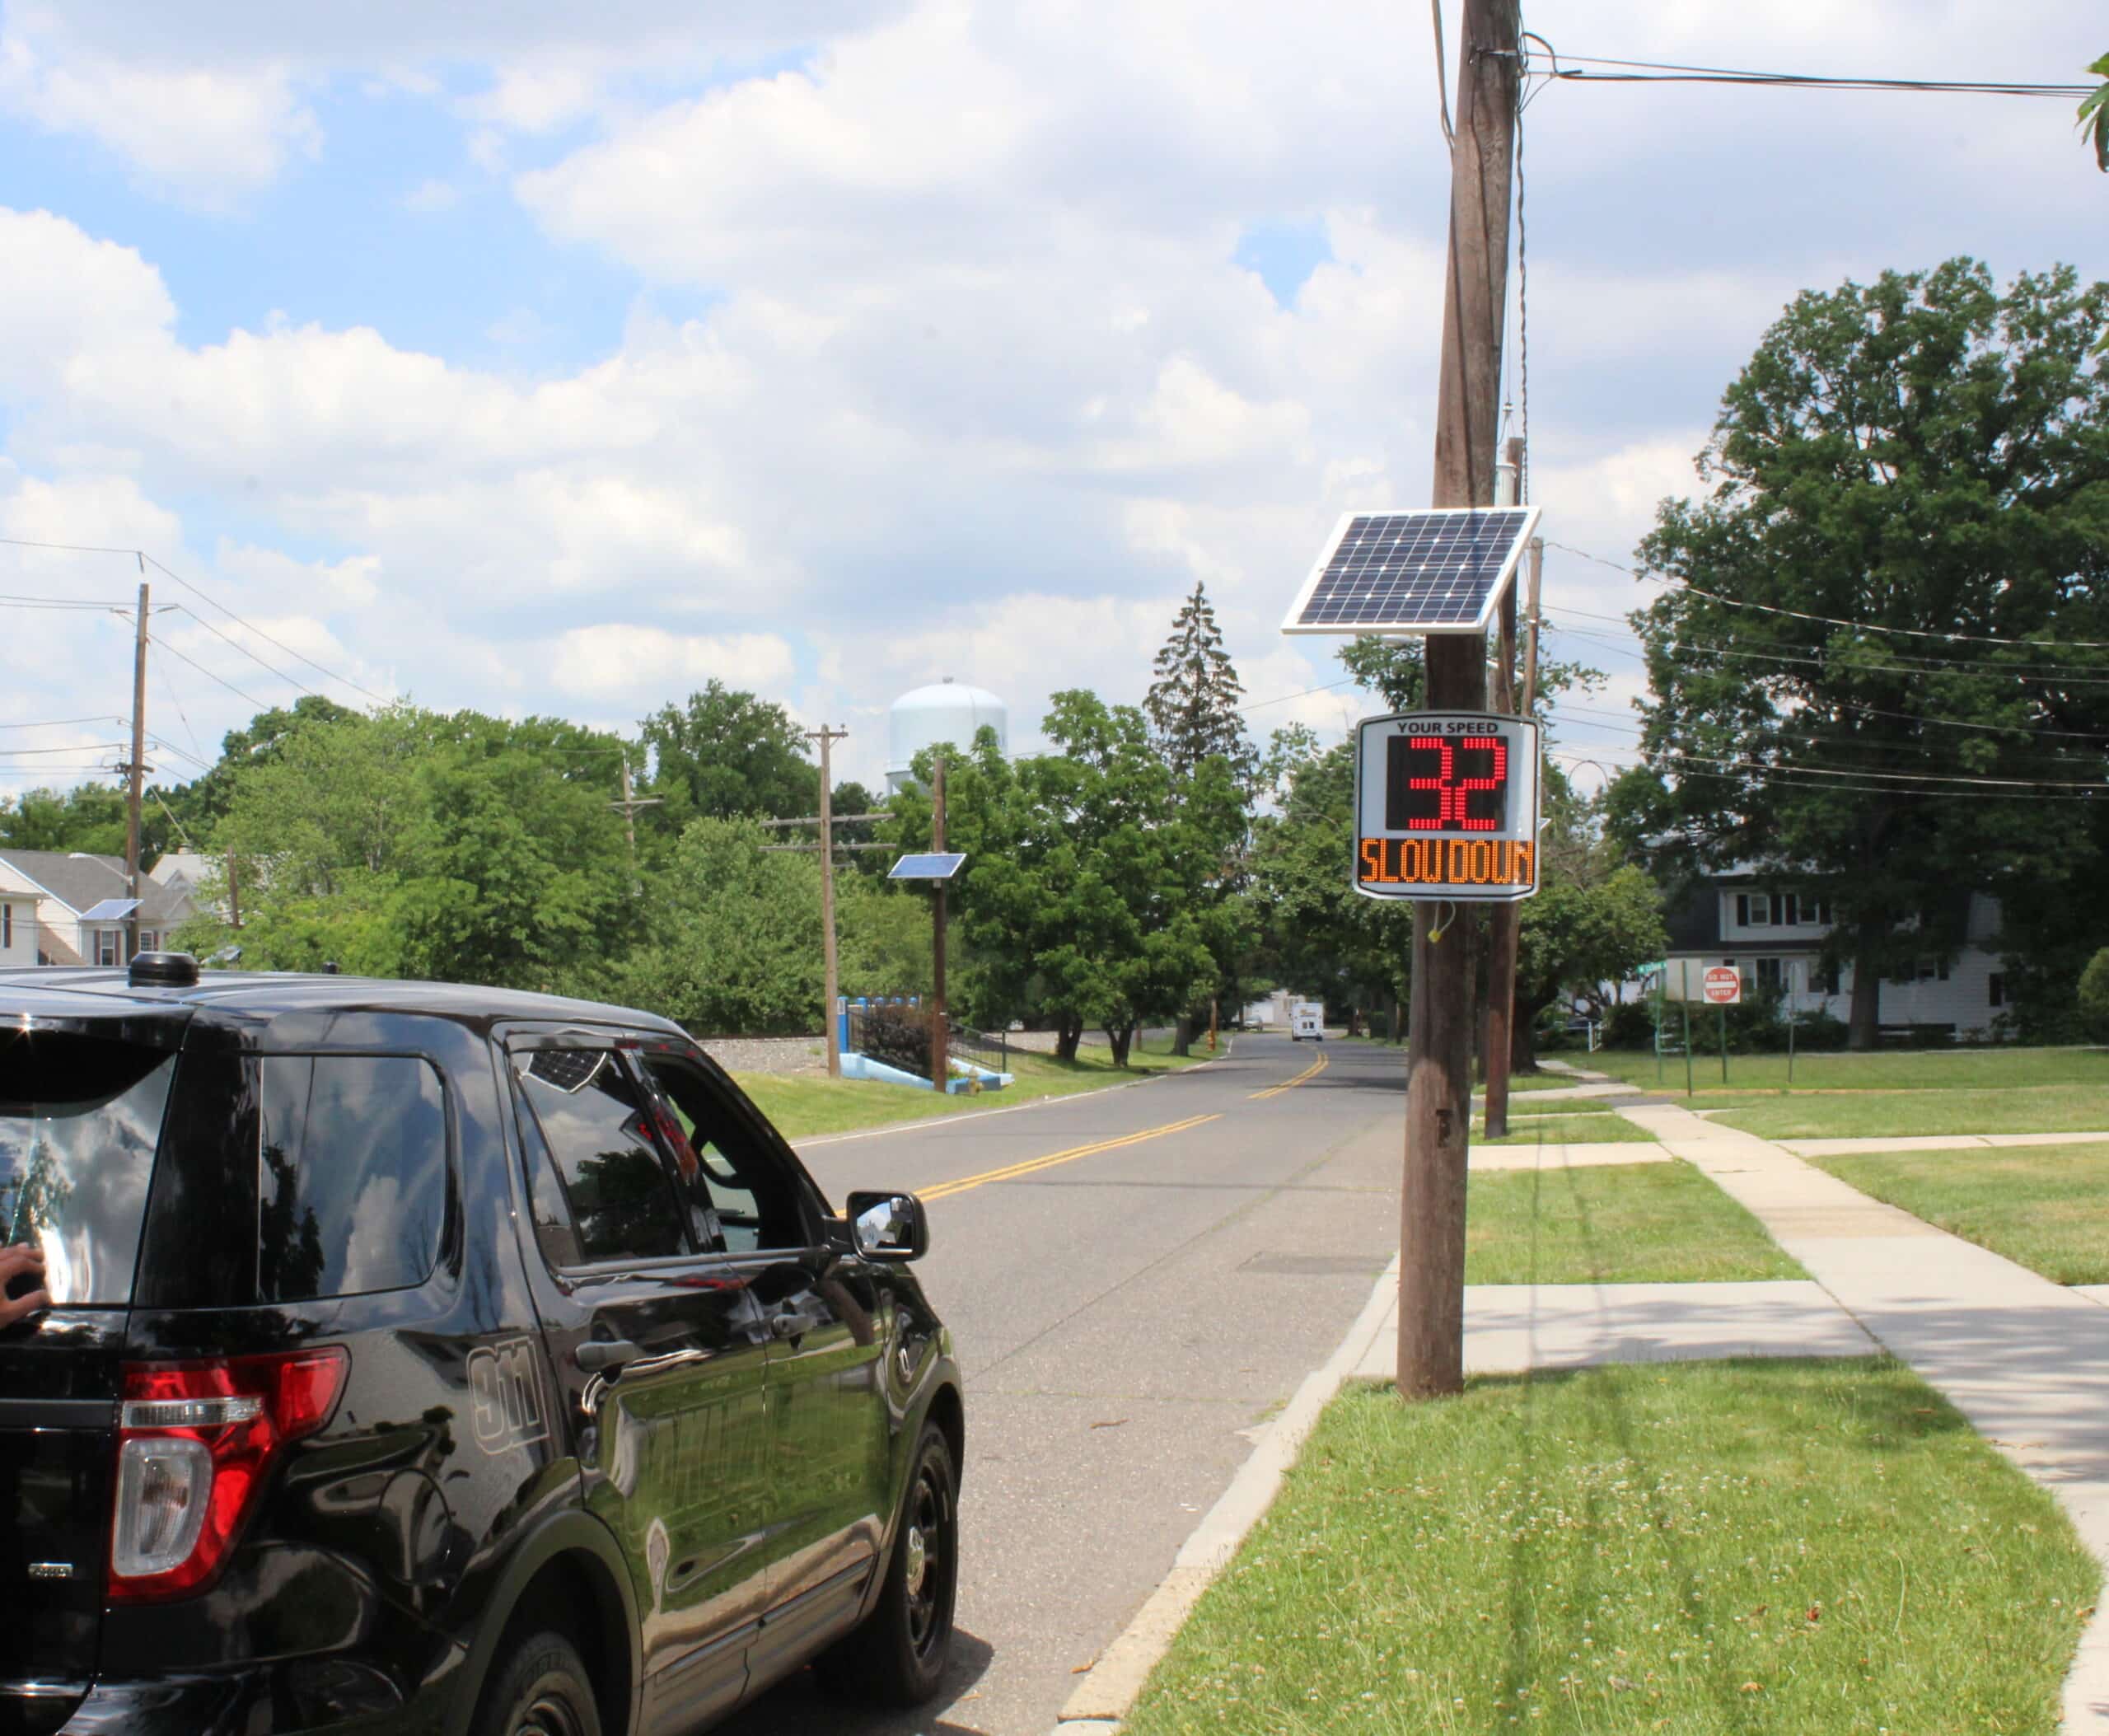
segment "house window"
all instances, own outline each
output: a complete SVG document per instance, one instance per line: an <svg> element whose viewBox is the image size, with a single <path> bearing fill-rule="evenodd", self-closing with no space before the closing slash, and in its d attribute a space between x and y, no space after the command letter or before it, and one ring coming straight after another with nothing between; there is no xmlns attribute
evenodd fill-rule
<svg viewBox="0 0 2109 1736"><path fill-rule="evenodd" d="M113 966L121 964L121 934L115 930L98 930L95 936L96 963L101 966Z"/></svg>
<svg viewBox="0 0 2109 1736"><path fill-rule="evenodd" d="M1840 992L1840 972L1839 966L1834 962L1825 966L1822 979L1823 993L1828 997L1836 997Z"/></svg>
<svg viewBox="0 0 2109 1736"><path fill-rule="evenodd" d="M1758 893L1747 896L1746 901L1748 911L1747 920L1750 926L1770 926L1771 922L1771 900L1769 894Z"/></svg>
<svg viewBox="0 0 2109 1736"><path fill-rule="evenodd" d="M159 936L155 931L142 932L139 940L139 948L142 952L159 950Z"/></svg>
<svg viewBox="0 0 2109 1736"><path fill-rule="evenodd" d="M1785 966L1786 962L1776 957L1761 957L1756 962L1756 979L1757 986L1761 991L1776 994L1785 992L1789 985L1789 978Z"/></svg>
<svg viewBox="0 0 2109 1736"><path fill-rule="evenodd" d="M1992 972L1988 978L1988 1001L1990 1007L1995 1008L2003 1007L2005 1003L2005 984L2004 972Z"/></svg>

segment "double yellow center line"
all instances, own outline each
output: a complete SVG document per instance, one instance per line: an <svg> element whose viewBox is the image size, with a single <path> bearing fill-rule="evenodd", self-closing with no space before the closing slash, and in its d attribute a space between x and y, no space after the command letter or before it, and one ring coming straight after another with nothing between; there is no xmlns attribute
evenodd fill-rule
<svg viewBox="0 0 2109 1736"><path fill-rule="evenodd" d="M1302 1073L1281 1084L1252 1093L1248 1100L1261 1100L1273 1097L1298 1087L1323 1072L1329 1065L1329 1058L1321 1046L1315 1061Z"/></svg>
<svg viewBox="0 0 2109 1736"><path fill-rule="evenodd" d="M1032 1158L918 1191L925 1203L948 1197L994 1182L1017 1178L1096 1154L1186 1130L1221 1118L1218 1114L1209 1114Z"/></svg>

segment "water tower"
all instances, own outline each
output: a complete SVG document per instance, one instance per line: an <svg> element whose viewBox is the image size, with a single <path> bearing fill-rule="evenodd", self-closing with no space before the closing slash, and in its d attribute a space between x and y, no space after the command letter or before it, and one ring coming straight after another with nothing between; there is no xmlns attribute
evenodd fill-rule
<svg viewBox="0 0 2109 1736"><path fill-rule="evenodd" d="M971 748L978 730L985 726L994 729L999 751L1008 754L1008 708L1003 700L987 690L946 677L942 682L917 689L895 700L889 711L889 750L886 773L887 793L894 795L913 779L912 760L922 750L947 742L963 752Z"/></svg>

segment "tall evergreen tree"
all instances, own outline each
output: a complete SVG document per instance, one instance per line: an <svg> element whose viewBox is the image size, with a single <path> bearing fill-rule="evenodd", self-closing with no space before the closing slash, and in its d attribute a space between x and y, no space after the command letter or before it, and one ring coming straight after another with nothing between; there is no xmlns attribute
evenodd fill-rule
<svg viewBox="0 0 2109 1736"><path fill-rule="evenodd" d="M1238 709L1244 693L1201 582L1197 581L1193 594L1185 601L1155 661L1153 682L1143 705L1157 744L1176 778L1183 779L1213 755L1225 759L1242 786L1249 783L1257 767L1257 756Z"/></svg>

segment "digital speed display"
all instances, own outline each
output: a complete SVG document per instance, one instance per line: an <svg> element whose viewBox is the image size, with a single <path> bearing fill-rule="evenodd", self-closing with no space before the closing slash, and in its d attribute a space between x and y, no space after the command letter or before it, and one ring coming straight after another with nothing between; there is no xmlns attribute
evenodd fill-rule
<svg viewBox="0 0 2109 1736"><path fill-rule="evenodd" d="M1386 826L1392 831L1499 832L1506 813L1509 781L1509 747L1503 736L1483 732L1453 737L1395 735L1387 740Z"/></svg>
<svg viewBox="0 0 2109 1736"><path fill-rule="evenodd" d="M1489 714L1418 713L1363 720L1358 732L1355 857L1351 874L1357 890L1378 898L1501 901L1530 897L1537 887L1538 746L1536 727L1513 718Z"/></svg>

